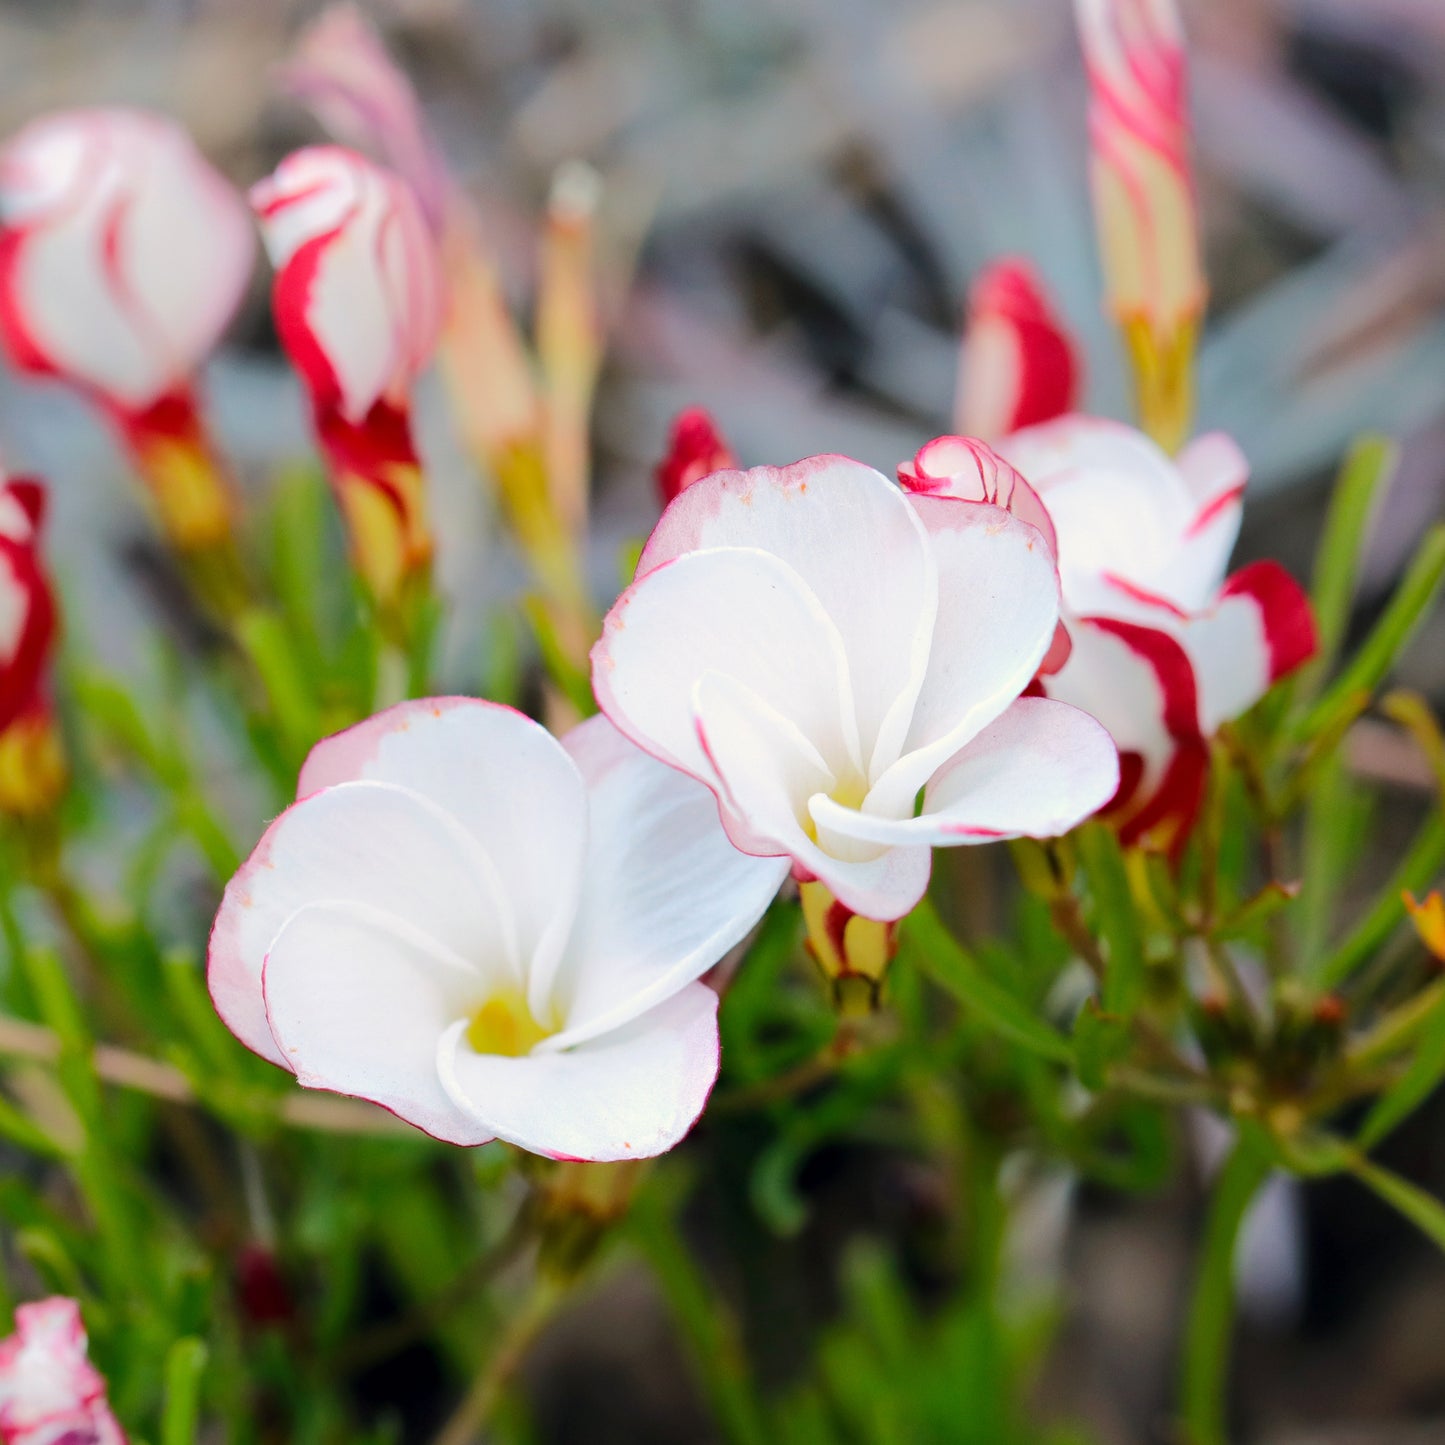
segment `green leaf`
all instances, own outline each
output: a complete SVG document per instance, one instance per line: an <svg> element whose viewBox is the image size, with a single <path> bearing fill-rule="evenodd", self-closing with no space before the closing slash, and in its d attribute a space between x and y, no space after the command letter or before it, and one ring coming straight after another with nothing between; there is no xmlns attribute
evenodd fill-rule
<svg viewBox="0 0 1445 1445"><path fill-rule="evenodd" d="M1190 1445L1227 1445L1227 1377L1230 1339L1235 1303L1235 1257L1239 1233L1248 1209L1270 1172L1269 1155L1250 1132L1242 1132L1216 1180L1196 1271L1184 1343L1181 1406Z"/></svg>
<svg viewBox="0 0 1445 1445"><path fill-rule="evenodd" d="M1106 1087L1109 1067L1127 1053L1130 1043L1130 1026L1119 1017L1102 1011L1094 999L1085 1000L1075 1021L1074 1036L1076 1067L1081 1081L1089 1090L1098 1091Z"/></svg>
<svg viewBox="0 0 1445 1445"><path fill-rule="evenodd" d="M1359 699L1372 695L1392 668L1432 606L1445 576L1445 524L1437 524L1428 531L1383 615L1353 658L1314 706L1293 726L1293 738L1302 742L1328 732L1338 719L1359 706Z"/></svg>
<svg viewBox="0 0 1445 1445"><path fill-rule="evenodd" d="M314 678L296 649L292 635L280 617L269 611L253 608L240 618L234 629L236 638L253 665L265 691L276 723L280 728L288 751L299 761L322 734L320 711L312 685Z"/></svg>
<svg viewBox="0 0 1445 1445"><path fill-rule="evenodd" d="M161 1433L161 1445L195 1445L198 1428L202 1377L209 1358L208 1348L202 1340L191 1337L177 1340L168 1353L164 1367L165 1401Z"/></svg>
<svg viewBox="0 0 1445 1445"><path fill-rule="evenodd" d="M534 594L523 599L523 610L532 628L548 675L582 718L589 717L597 711L597 704L592 692L590 678L570 661L544 599Z"/></svg>
<svg viewBox="0 0 1445 1445"><path fill-rule="evenodd" d="M1104 1012L1127 1021L1137 1010L1143 997L1145 982L1145 957L1137 914L1123 854L1113 830L1100 823L1090 823L1077 831L1078 853L1094 903L1094 922L1104 946L1107 965L1101 1003Z"/></svg>
<svg viewBox="0 0 1445 1445"><path fill-rule="evenodd" d="M1347 1166L1353 1175L1429 1237L1441 1250L1445 1250L1445 1205L1428 1193L1391 1171L1361 1156L1351 1156Z"/></svg>
<svg viewBox="0 0 1445 1445"><path fill-rule="evenodd" d="M1434 806L1395 872L1366 915L1335 952L1326 958L1314 972L1316 982L1325 989L1334 989L1377 953L1404 919L1402 892L1421 893L1431 885L1445 864L1445 811Z"/></svg>
<svg viewBox="0 0 1445 1445"><path fill-rule="evenodd" d="M1299 896L1299 886L1278 882L1270 882L1243 903L1219 925L1214 936L1221 941L1255 936L1262 925L1277 914Z"/></svg>
<svg viewBox="0 0 1445 1445"><path fill-rule="evenodd" d="M1430 1013L1422 1026L1418 1043L1410 1064L1400 1077L1376 1102L1357 1136L1357 1143L1362 1150L1372 1149L1412 1113L1434 1090L1445 1076L1445 995Z"/></svg>
<svg viewBox="0 0 1445 1445"><path fill-rule="evenodd" d="M1361 555L1377 497L1393 472L1398 458L1398 447L1384 436L1368 435L1360 438L1347 456L1332 495L1322 537L1316 556L1311 586L1311 602L1320 644L1316 658L1301 676L1300 689L1311 696L1331 668L1347 631Z"/></svg>
<svg viewBox="0 0 1445 1445"><path fill-rule="evenodd" d="M903 951L916 967L969 1011L1001 1035L1036 1054L1059 1064L1072 1064L1073 1051L1067 1040L1012 994L986 974L975 959L944 927L931 900L926 897L901 925L900 938Z"/></svg>

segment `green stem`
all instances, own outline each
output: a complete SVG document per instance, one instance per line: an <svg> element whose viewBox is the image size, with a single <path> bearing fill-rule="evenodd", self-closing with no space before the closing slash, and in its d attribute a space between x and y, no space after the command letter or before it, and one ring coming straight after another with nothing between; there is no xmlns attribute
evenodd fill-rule
<svg viewBox="0 0 1445 1445"><path fill-rule="evenodd" d="M1229 1349L1235 1301L1234 1263L1238 1236L1248 1208L1271 1171L1268 1160L1249 1136L1240 1137L1217 1179L1198 1264L1184 1343L1181 1384L1184 1437L1191 1445L1227 1445L1227 1388Z"/></svg>
<svg viewBox="0 0 1445 1445"><path fill-rule="evenodd" d="M566 1293L566 1286L551 1276L539 1275L529 1296L511 1318L488 1363L436 1438L435 1445L475 1445L499 1403L505 1390L529 1349Z"/></svg>

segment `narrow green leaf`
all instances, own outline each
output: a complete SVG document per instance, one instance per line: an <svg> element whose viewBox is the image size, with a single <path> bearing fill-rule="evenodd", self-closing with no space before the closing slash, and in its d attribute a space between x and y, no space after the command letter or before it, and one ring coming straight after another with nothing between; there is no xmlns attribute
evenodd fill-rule
<svg viewBox="0 0 1445 1445"><path fill-rule="evenodd" d="M1316 982L1325 989L1333 989L1349 977L1382 947L1405 917L1401 896L1403 892L1422 893L1431 885L1445 864L1445 814L1437 806L1433 808L1389 882L1379 894L1371 909L1335 952L1327 957L1314 972Z"/></svg>
<svg viewBox="0 0 1445 1445"><path fill-rule="evenodd" d="M1080 1010L1075 1022L1074 1035L1076 1066L1080 1080L1088 1089L1097 1091L1106 1087L1109 1067L1123 1057L1129 1048L1130 1033L1128 1024L1117 1016L1102 1011L1094 999L1088 999Z"/></svg>
<svg viewBox="0 0 1445 1445"><path fill-rule="evenodd" d="M0 1093L0 1137L32 1153L54 1160L61 1160L67 1157L67 1149L6 1097Z"/></svg>
<svg viewBox="0 0 1445 1445"><path fill-rule="evenodd" d="M907 955L924 974L995 1031L1024 1048L1055 1063L1071 1064L1074 1052L1065 1038L1031 1011L1029 1007L984 973L979 964L944 927L930 899L925 899L902 924L900 938Z"/></svg>
<svg viewBox="0 0 1445 1445"><path fill-rule="evenodd" d="M589 717L598 710L591 688L590 679L570 661L562 644L544 600L535 594L524 598L523 610L531 626L549 677L583 718Z"/></svg>
<svg viewBox="0 0 1445 1445"><path fill-rule="evenodd" d="M1101 1003L1104 1012L1126 1021L1132 1017L1143 998L1145 979L1145 959L1138 917L1121 848L1113 831L1104 824L1092 823L1078 830L1077 839L1079 856L1095 906L1095 925L1104 945L1107 966Z"/></svg>
<svg viewBox="0 0 1445 1445"><path fill-rule="evenodd" d="M1396 466L1398 448L1391 440L1374 434L1360 437L1347 456L1332 495L1311 581L1311 599L1319 641L1319 653L1300 680L1301 691L1311 695L1331 668L1347 630L1361 556L1375 502Z"/></svg>
<svg viewBox="0 0 1445 1445"><path fill-rule="evenodd" d="M1296 724L1292 732L1296 741L1304 741L1329 731L1337 718L1358 706L1359 698L1371 696L1389 673L1434 602L1445 575L1445 524L1437 524L1426 534L1391 601L1367 639L1325 693Z"/></svg>
<svg viewBox="0 0 1445 1445"><path fill-rule="evenodd" d="M274 718L280 728L288 750L299 758L318 740L322 732L319 708L312 687L312 679L285 623L273 612L253 607L235 625L236 638L254 667L264 689Z"/></svg>
<svg viewBox="0 0 1445 1445"><path fill-rule="evenodd" d="M1221 922L1215 933L1216 938L1222 941L1253 935L1262 925L1281 911L1298 897L1299 887L1290 884L1270 882L1240 905L1232 914Z"/></svg>
<svg viewBox="0 0 1445 1445"><path fill-rule="evenodd" d="M1389 1204L1430 1238L1440 1250L1445 1250L1445 1204L1395 1173L1361 1156L1352 1156L1348 1164L1349 1171L1384 1201Z"/></svg>
<svg viewBox="0 0 1445 1445"><path fill-rule="evenodd" d="M1357 1136L1358 1147L1367 1151L1373 1148L1410 1115L1435 1089L1445 1075L1445 996L1423 1023L1415 1052L1405 1072L1376 1102Z"/></svg>
<svg viewBox="0 0 1445 1445"><path fill-rule="evenodd" d="M1227 1445L1227 1381L1230 1337L1235 1305L1235 1256L1240 1229L1252 1201L1270 1173L1269 1157L1250 1134L1242 1133L1216 1180L1196 1271L1184 1343L1181 1403L1186 1435L1192 1445Z"/></svg>
<svg viewBox="0 0 1445 1445"><path fill-rule="evenodd" d="M161 1445L195 1445L199 1423L202 1379L210 1354L205 1343L197 1338L189 1337L177 1340L168 1353L164 1367L165 1401L161 1433Z"/></svg>

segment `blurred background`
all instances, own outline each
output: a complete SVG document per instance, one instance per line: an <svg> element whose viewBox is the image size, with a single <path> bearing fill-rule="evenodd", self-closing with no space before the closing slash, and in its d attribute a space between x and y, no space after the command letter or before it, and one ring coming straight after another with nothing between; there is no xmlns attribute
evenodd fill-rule
<svg viewBox="0 0 1445 1445"><path fill-rule="evenodd" d="M1090 410L1125 415L1123 361L1102 311L1086 185L1083 76L1065 0L373 0L363 6L413 77L450 160L476 200L519 312L530 298L537 218L555 167L582 156L603 174L602 265L610 350L596 422L594 587L604 601L617 591L621 550L656 517L652 472L677 409L705 403L746 465L841 450L888 471L949 424L962 304L973 273L1004 250L1032 257L1088 350ZM1207 0L1186 6L1211 309L1201 354L1199 426L1231 431L1254 464L1242 556L1273 555L1305 571L1337 460L1357 433L1382 430L1402 444L1401 466L1370 536L1359 619L1365 626L1426 523L1445 514L1445 0ZM1349 1182L1268 1194L1244 1260L1245 1319L1238 1361L1242 1439L1276 1445L1412 1445L1445 1440L1445 1261ZM123 102L160 108L184 120L213 161L244 187L319 131L271 82L273 68L320 6L271 0L0 0L0 135L54 106ZM1177 1328L1199 1216L1198 1179L1122 1199L1035 1179L1020 1246L1062 1291L1063 1327L1042 1385L1045 1405L1105 1442L1166 1442ZM158 600L143 525L112 443L83 405L61 391L0 375L0 452L55 484L51 548L67 599L71 637L119 666L138 659ZM660 1305L643 1277L613 1270L548 1333L529 1368L541 1441L676 1442L714 1439ZM810 1220L790 1240L755 1240L756 1277L715 1278L737 1307L770 1383L785 1384L802 1341L838 1314L838 1261L860 1236L904 1237L927 1224L931 1186L916 1162L882 1144L823 1150L803 1170ZM485 612L524 584L433 397L422 431L437 500L443 583L460 603L446 663L460 687L485 674ZM262 274L207 385L223 441L252 486L310 454L300 390L276 351ZM1437 1194L1445 1190L1445 1107L1438 1099L1391 1142L1389 1160ZM426 1360L399 1356L367 1386L425 1439L431 1405ZM1403 681L1445 701L1445 624L1438 617L1413 647ZM703 1258L723 1232L760 1232L741 1193L700 1209L692 1227ZM1365 739L1361 765L1390 780L1385 806L1418 813L1410 769ZM727 1149L727 1122L705 1126L702 1148Z"/></svg>

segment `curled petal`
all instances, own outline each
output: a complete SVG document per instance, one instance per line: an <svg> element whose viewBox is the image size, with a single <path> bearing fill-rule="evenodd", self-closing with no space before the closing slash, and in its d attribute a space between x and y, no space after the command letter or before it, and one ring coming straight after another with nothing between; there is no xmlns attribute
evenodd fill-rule
<svg viewBox="0 0 1445 1445"><path fill-rule="evenodd" d="M908 492L990 504L1001 507L1040 531L1055 557L1059 548L1053 522L1042 499L1019 471L985 443L972 436L947 436L934 439L921 449L912 462L899 467L899 481Z"/></svg>
<svg viewBox="0 0 1445 1445"><path fill-rule="evenodd" d="M657 761L625 738L606 718L596 716L571 731L562 742L586 781L589 811L588 848L572 948L545 985L565 1007L568 1029L541 1045L549 1051L595 1037L636 1017L700 976L740 940L761 916L788 872L785 858L753 858L733 847L718 823L718 802L706 786ZM539 970L534 989L544 986Z"/></svg>
<svg viewBox="0 0 1445 1445"><path fill-rule="evenodd" d="M697 737L693 692L703 669L741 681L796 727L833 765L859 757L847 663L836 627L798 574L775 555L744 547L721 547L683 556L646 573L623 594L605 620L602 637L593 650L593 685L601 708L628 737L664 761L710 783L715 776Z"/></svg>
<svg viewBox="0 0 1445 1445"><path fill-rule="evenodd" d="M638 582L662 563L688 552L725 547L748 547L769 553L797 574L816 599L841 638L851 677L868 680L852 694L863 762L874 756L898 701L915 690L924 665L936 601L935 568L924 530L899 489L874 470L845 457L819 456L786 467L715 473L689 487L665 510L638 563Z"/></svg>
<svg viewBox="0 0 1445 1445"><path fill-rule="evenodd" d="M927 496L914 498L915 509L929 534L939 576L938 616L925 672L899 758L873 780L867 811L897 818L910 811L914 796L941 765L1019 697L1053 647L1059 618L1059 583L1054 560L1038 531L1001 509Z"/></svg>
<svg viewBox="0 0 1445 1445"><path fill-rule="evenodd" d="M529 959L532 975L549 975L565 945L583 882L583 860L589 838L587 790L575 764L545 729L514 709L471 698L447 697L400 703L318 744L308 757L297 782L300 797L355 780L385 783L420 795L466 828L484 855L513 916L518 957Z"/></svg>

